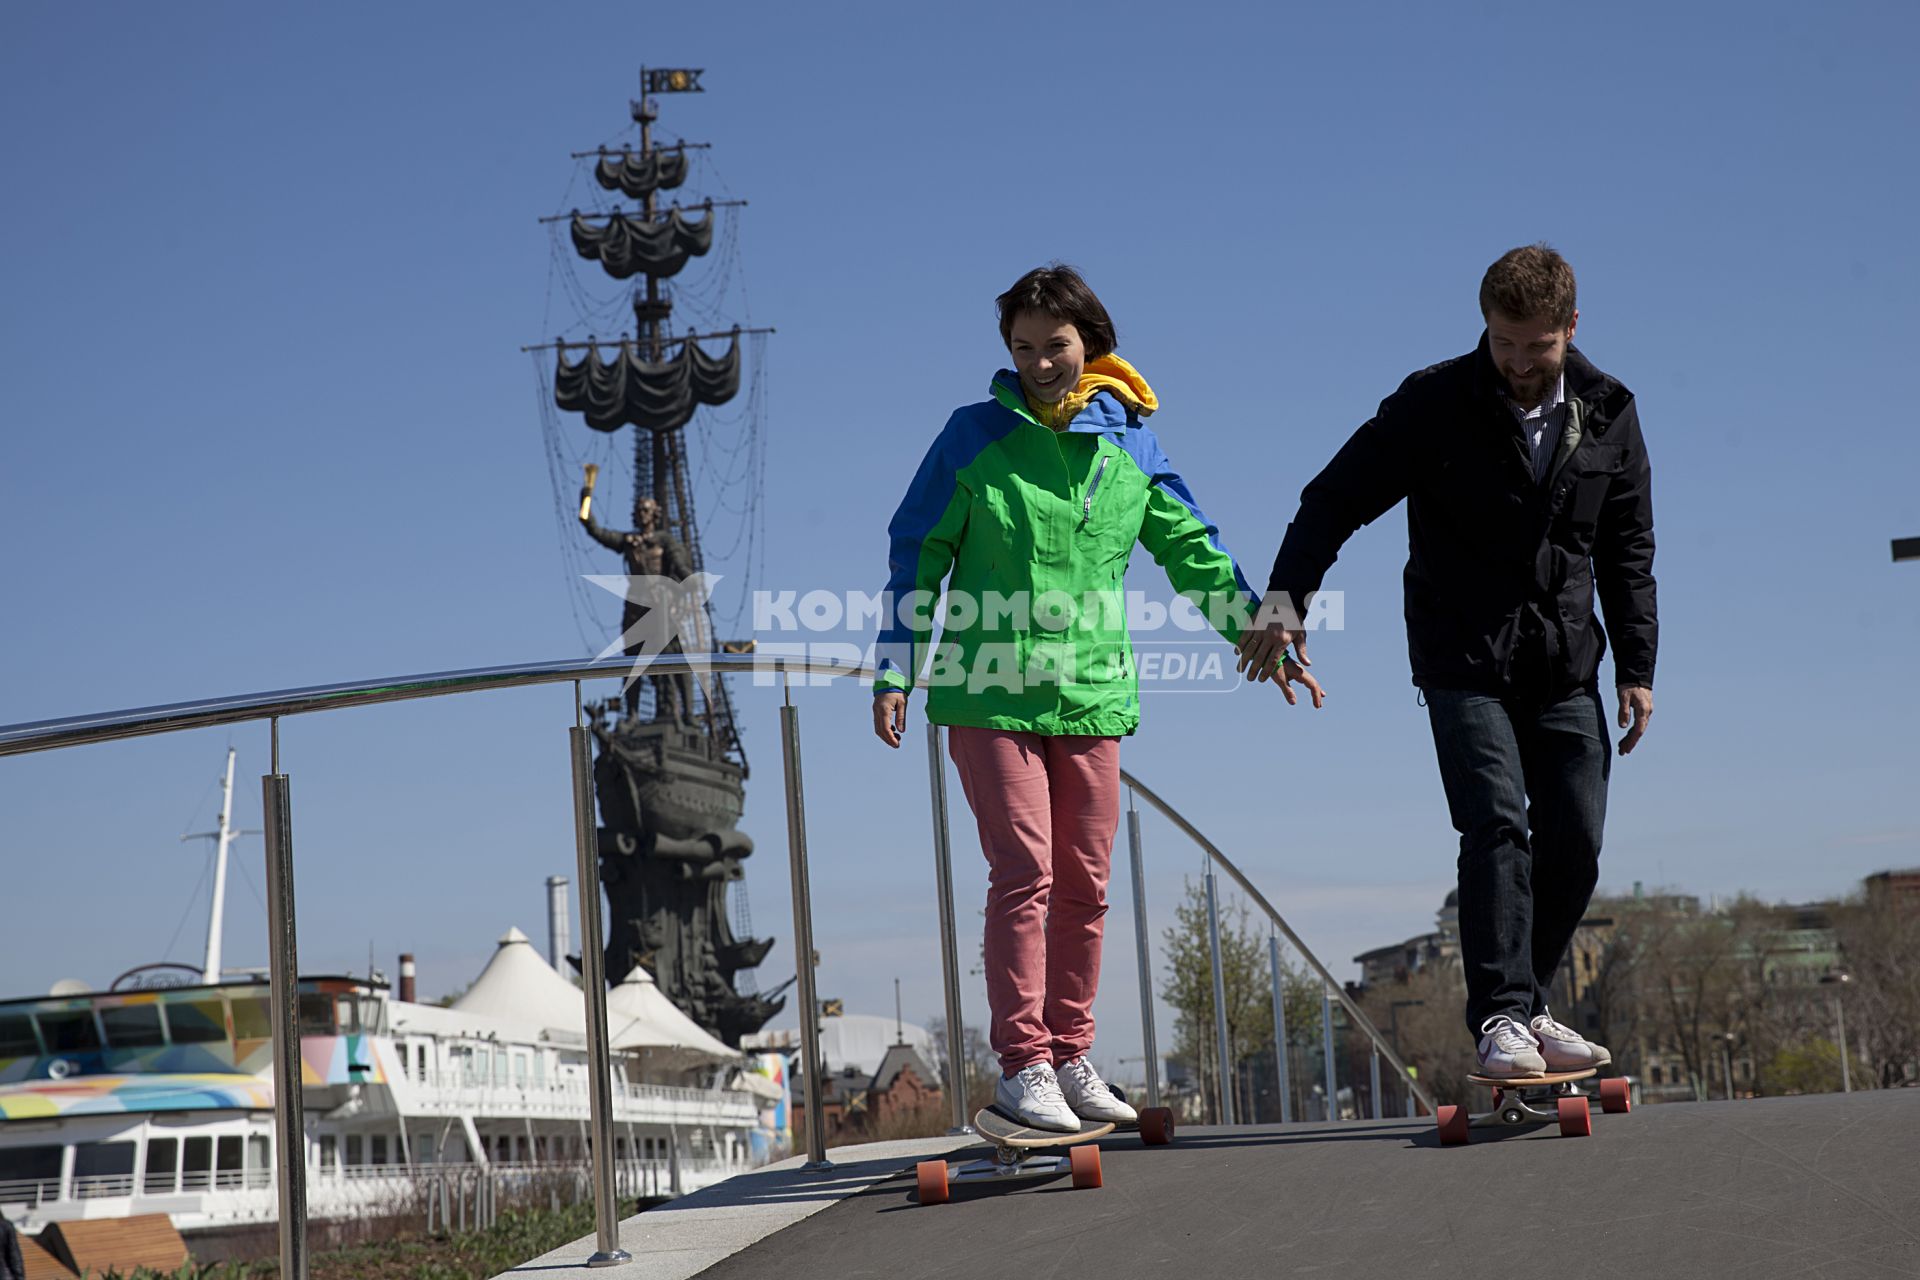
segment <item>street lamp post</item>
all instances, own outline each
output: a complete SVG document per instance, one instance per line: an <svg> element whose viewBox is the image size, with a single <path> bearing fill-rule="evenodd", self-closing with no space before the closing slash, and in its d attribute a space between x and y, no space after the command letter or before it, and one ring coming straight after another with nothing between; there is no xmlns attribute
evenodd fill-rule
<svg viewBox="0 0 1920 1280"><path fill-rule="evenodd" d="M1723 1061L1723 1069L1728 1101L1734 1100L1734 1081L1731 1048L1736 1038L1735 1033L1725 1032L1717 1037L1721 1042Z"/></svg>
<svg viewBox="0 0 1920 1280"><path fill-rule="evenodd" d="M1820 980L1821 984L1831 987L1830 997L1836 1020L1836 1030L1840 1059L1843 1092L1851 1092L1849 1058L1844 1021L1844 1013L1841 995L1850 980L1850 975L1843 970L1823 976Z"/></svg>

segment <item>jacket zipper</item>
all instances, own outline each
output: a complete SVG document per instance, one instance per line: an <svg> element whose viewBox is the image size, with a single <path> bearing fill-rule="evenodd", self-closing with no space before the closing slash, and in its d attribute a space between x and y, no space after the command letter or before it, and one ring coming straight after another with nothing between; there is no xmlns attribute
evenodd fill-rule
<svg viewBox="0 0 1920 1280"><path fill-rule="evenodd" d="M1105 455L1101 459L1095 475L1088 487L1083 504L1083 517L1078 528L1085 529L1090 521L1091 509L1094 497L1112 455Z"/></svg>

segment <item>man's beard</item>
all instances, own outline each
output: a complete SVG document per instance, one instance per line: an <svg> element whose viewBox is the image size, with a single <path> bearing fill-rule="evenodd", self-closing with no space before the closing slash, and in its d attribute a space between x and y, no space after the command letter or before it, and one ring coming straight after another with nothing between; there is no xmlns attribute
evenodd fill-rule
<svg viewBox="0 0 1920 1280"><path fill-rule="evenodd" d="M1508 398L1525 409L1531 410L1543 403L1551 394L1562 374L1564 361L1549 366L1541 365L1525 378L1525 388L1516 386L1513 377L1502 372L1502 378Z"/></svg>

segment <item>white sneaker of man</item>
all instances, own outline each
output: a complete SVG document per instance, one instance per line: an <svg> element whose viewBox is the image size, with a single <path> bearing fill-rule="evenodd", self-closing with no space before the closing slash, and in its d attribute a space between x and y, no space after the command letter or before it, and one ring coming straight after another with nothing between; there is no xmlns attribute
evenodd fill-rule
<svg viewBox="0 0 1920 1280"><path fill-rule="evenodd" d="M1582 1070L1611 1064L1611 1054L1606 1048L1585 1039L1569 1028L1553 1020L1549 1011L1543 1007L1543 1011L1529 1022L1529 1030L1538 1042L1540 1055L1550 1071Z"/></svg>
<svg viewBox="0 0 1920 1280"><path fill-rule="evenodd" d="M1138 1115L1134 1108L1114 1095L1108 1085L1100 1078L1085 1054L1059 1066L1057 1074L1067 1105L1081 1119L1104 1123L1129 1124L1138 1122Z"/></svg>
<svg viewBox="0 0 1920 1280"><path fill-rule="evenodd" d="M1002 1112L1032 1127L1061 1132L1073 1132L1080 1129L1081 1123L1067 1102L1053 1067L1045 1062L1037 1062L1024 1068L1012 1076L1003 1076L995 1088L995 1104Z"/></svg>
<svg viewBox="0 0 1920 1280"><path fill-rule="evenodd" d="M1539 1049L1539 1043L1528 1030L1507 1015L1497 1015L1484 1021L1481 1028L1483 1035L1477 1047L1476 1072L1484 1076L1509 1078L1543 1074L1548 1066Z"/></svg>

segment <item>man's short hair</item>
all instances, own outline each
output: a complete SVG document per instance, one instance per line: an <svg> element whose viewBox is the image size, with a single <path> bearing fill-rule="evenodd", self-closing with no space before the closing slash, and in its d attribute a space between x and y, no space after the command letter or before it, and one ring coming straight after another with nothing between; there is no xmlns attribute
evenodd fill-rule
<svg viewBox="0 0 1920 1280"><path fill-rule="evenodd" d="M1497 310L1514 321L1545 317L1562 330L1572 325L1576 308L1576 282L1571 266L1554 250L1544 242L1512 249L1487 268L1480 287L1479 300L1483 318Z"/></svg>
<svg viewBox="0 0 1920 1280"><path fill-rule="evenodd" d="M1112 353L1118 345L1114 327L1106 309L1076 269L1057 262L1030 270L995 300L1003 342L1010 347L1012 326L1020 313L1032 311L1044 313L1076 327L1086 349L1086 359L1094 360Z"/></svg>

